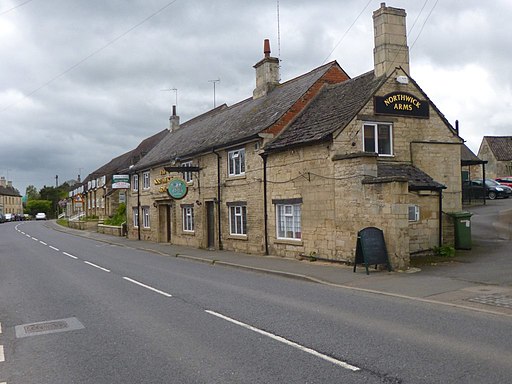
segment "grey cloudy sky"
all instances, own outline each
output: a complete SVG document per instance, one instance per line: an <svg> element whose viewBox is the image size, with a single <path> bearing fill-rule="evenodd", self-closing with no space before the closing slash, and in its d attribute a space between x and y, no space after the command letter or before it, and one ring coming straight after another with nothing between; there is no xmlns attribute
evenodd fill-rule
<svg viewBox="0 0 512 384"><path fill-rule="evenodd" d="M176 92L161 90L176 88L181 123L213 108L213 79L221 79L216 84L216 104L232 104L251 96L255 83L254 64L263 57L263 39L270 38L273 57L280 54L282 82L336 59L352 78L373 69L373 35L372 12L379 8L381 1L355 0L216 0L0 0L0 175L8 177L23 195L28 184L38 187L55 185L55 175L59 175L59 183L76 177L80 173L83 178L105 163L137 146L139 142L167 127L171 106L175 102ZM512 135L512 68L510 64L512 27L512 2L508 0L483 1L469 0L388 0L386 5L406 9L411 75L453 125L458 118L462 136L476 154L483 135ZM279 45L277 15L278 3L280 38Z"/></svg>

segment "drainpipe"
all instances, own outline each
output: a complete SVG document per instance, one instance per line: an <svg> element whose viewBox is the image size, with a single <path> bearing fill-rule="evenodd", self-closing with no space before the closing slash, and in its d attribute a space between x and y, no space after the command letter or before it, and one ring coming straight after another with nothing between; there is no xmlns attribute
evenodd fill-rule
<svg viewBox="0 0 512 384"><path fill-rule="evenodd" d="M141 215L140 208L140 178L138 173L136 173L138 177L137 178L137 213L138 211L137 218L137 226L138 236L138 240L141 240L141 236L140 219L140 213Z"/></svg>
<svg viewBox="0 0 512 384"><path fill-rule="evenodd" d="M439 235L439 241L438 246L441 247L442 247L442 235L443 227L442 223L443 221L443 217L442 195L442 189L439 189L439 232L438 237Z"/></svg>
<svg viewBox="0 0 512 384"><path fill-rule="evenodd" d="M223 250L222 240L221 217L221 177L220 173L221 169L221 157L219 153L218 154L214 148L213 152L217 157L217 208L218 228L218 242L219 250Z"/></svg>
<svg viewBox="0 0 512 384"><path fill-rule="evenodd" d="M267 159L268 155L264 153L261 156L263 160L263 191L264 197L263 195L264 209L264 239L265 255L269 255L268 242L268 218L267 209L268 205L267 196Z"/></svg>

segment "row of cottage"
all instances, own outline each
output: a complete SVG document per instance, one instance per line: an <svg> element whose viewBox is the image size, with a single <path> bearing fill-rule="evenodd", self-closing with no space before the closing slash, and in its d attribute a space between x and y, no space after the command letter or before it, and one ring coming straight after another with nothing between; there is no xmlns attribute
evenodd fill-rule
<svg viewBox="0 0 512 384"><path fill-rule="evenodd" d="M331 62L293 79L280 83L279 60L271 55L269 41L264 42L264 57L256 65L256 86L252 96L232 106L223 105L181 124L174 108L168 128L143 141L137 148L116 158L93 173L71 194L73 211L110 216L121 201L127 205L127 237L211 249L227 249L242 252L283 256L312 255L337 261L354 261L358 230L373 226L382 229L391 263L394 268L407 269L411 255L444 244L453 244L453 221L449 214L461 210L461 137L410 75L404 10L383 5L374 12L374 69L351 79L337 62ZM113 188L112 175L128 175L127 183Z"/></svg>

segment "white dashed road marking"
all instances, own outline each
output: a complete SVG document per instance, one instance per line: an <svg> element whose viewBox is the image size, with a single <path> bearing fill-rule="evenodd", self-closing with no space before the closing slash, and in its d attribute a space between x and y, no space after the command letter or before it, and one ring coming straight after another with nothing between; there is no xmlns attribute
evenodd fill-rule
<svg viewBox="0 0 512 384"><path fill-rule="evenodd" d="M48 247L56 251L59 251L59 249L53 246L50 246Z"/></svg>
<svg viewBox="0 0 512 384"><path fill-rule="evenodd" d="M149 286L137 281L127 277L123 277L123 279L133 283L150 290L165 296L168 297L172 297L172 295L168 293L161 291L155 288Z"/></svg>
<svg viewBox="0 0 512 384"><path fill-rule="evenodd" d="M4 348L1 344L0 346L0 362L4 362L5 361Z"/></svg>
<svg viewBox="0 0 512 384"><path fill-rule="evenodd" d="M102 267L93 263L86 261L83 262L89 265L104 271L107 272L111 272L110 270Z"/></svg>
<svg viewBox="0 0 512 384"><path fill-rule="evenodd" d="M39 241L40 243L44 245L48 245L48 244L42 241Z"/></svg>
<svg viewBox="0 0 512 384"><path fill-rule="evenodd" d="M63 254L69 257L74 259L78 259L78 257L72 255L66 252L63 252Z"/></svg>
<svg viewBox="0 0 512 384"><path fill-rule="evenodd" d="M296 343L288 340L284 338L262 330L228 317L216 312L209 310L205 310L205 312L250 330L273 339L280 342L322 359L346 369L353 371L358 371L361 369L357 367L331 357Z"/></svg>

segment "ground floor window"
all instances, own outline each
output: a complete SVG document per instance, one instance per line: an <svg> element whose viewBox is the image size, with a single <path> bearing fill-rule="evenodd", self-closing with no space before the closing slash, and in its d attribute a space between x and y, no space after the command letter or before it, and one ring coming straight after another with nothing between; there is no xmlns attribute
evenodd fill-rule
<svg viewBox="0 0 512 384"><path fill-rule="evenodd" d="M277 235L278 239L302 239L301 220L301 204L297 203L295 204L276 204Z"/></svg>
<svg viewBox="0 0 512 384"><path fill-rule="evenodd" d="M409 208L408 212L409 212L408 216L409 222L415 222L419 221L420 217L420 210L419 206L415 205L410 205Z"/></svg>
<svg viewBox="0 0 512 384"><path fill-rule="evenodd" d="M139 225L139 211L137 207L135 207L132 209L133 217L133 225L136 229Z"/></svg>
<svg viewBox="0 0 512 384"><path fill-rule="evenodd" d="M144 228L150 228L150 208L146 206L147 207L142 207L143 225Z"/></svg>
<svg viewBox="0 0 512 384"><path fill-rule="evenodd" d="M183 206L182 208L183 224L183 231L189 232L193 232L194 230L194 213L193 206Z"/></svg>
<svg viewBox="0 0 512 384"><path fill-rule="evenodd" d="M246 205L229 205L229 215L230 235L247 235L247 210Z"/></svg>

